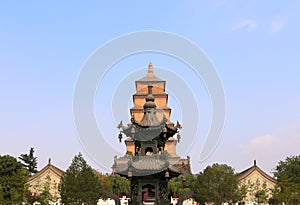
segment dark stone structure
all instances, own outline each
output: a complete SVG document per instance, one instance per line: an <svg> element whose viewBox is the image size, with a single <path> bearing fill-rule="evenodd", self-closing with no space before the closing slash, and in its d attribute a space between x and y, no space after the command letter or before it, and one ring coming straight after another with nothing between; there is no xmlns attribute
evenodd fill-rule
<svg viewBox="0 0 300 205"><path fill-rule="evenodd" d="M182 126L177 122L176 126L162 113L162 119L158 120L156 109L157 108L153 92L153 83L150 78L152 78L159 82L153 73L152 63L149 63L147 79L142 82L147 85L147 93L145 98L145 102L143 106L143 115L141 120L137 121L135 117L133 112L132 114L131 122L127 126L123 126L122 121L118 127L120 130L119 138L121 143L122 133L127 137L125 141L127 148L127 153L122 157L114 159L113 172L127 178L131 181L131 199L130 204L135 205L150 204L169 205L170 201L168 197L168 180L181 174L190 173L190 164L189 157L186 159L180 159L175 150L177 141L173 136L178 133ZM170 114L170 109L166 109ZM154 90L160 90L155 88L154 88Z"/></svg>

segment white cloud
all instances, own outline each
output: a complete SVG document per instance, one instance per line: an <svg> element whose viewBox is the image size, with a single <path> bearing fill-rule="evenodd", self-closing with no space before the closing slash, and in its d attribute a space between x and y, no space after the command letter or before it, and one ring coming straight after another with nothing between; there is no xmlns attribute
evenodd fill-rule
<svg viewBox="0 0 300 205"><path fill-rule="evenodd" d="M299 150L300 136L299 132L298 134L288 135L282 136L272 135L268 134L263 136L253 138L251 141L246 144L242 145L241 149L243 149L247 152L259 153L260 155L269 156L273 156L284 155L288 156L290 154L298 154Z"/></svg>
<svg viewBox="0 0 300 205"><path fill-rule="evenodd" d="M277 140L275 136L268 134L266 135L254 138L250 141L250 145L254 147L265 148L272 146L276 143Z"/></svg>
<svg viewBox="0 0 300 205"><path fill-rule="evenodd" d="M235 30L244 29L248 31L253 31L257 29L258 25L259 24L255 23L257 22L251 19L246 19L242 21L235 24L233 29Z"/></svg>
<svg viewBox="0 0 300 205"><path fill-rule="evenodd" d="M269 134L267 134L245 139L243 138L244 134L242 133L239 139L234 142L223 138L220 143L216 150L209 159L201 164L201 168L205 169L205 166L210 165L214 163L224 163L234 167L237 173L243 171L253 165L253 161L256 160L258 166L268 174L273 175L272 173L278 164L279 161L284 160L289 156L299 155L300 133L300 121L295 122L290 122L277 127L274 131ZM198 159L193 159L196 161Z"/></svg>
<svg viewBox="0 0 300 205"><path fill-rule="evenodd" d="M258 161L260 166L267 172L271 171L272 169L276 167L277 163L281 160L285 160L286 157L294 155L299 155L300 131L300 127L298 122L296 127L294 123L280 128L280 130L276 130L273 135L268 134L261 136L255 137L243 144L239 146L238 150L239 154L239 158L240 158L248 162L254 159Z"/></svg>
<svg viewBox="0 0 300 205"><path fill-rule="evenodd" d="M286 23L283 19L276 19L278 20L274 20L273 23L272 21L269 28L272 33L278 32L283 29Z"/></svg>

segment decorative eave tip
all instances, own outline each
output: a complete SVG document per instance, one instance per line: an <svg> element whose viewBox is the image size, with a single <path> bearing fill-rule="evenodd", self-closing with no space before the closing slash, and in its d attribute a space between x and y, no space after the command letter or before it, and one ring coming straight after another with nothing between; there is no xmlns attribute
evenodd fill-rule
<svg viewBox="0 0 300 205"><path fill-rule="evenodd" d="M151 60L148 66L148 70L147 77L154 77L153 66Z"/></svg>

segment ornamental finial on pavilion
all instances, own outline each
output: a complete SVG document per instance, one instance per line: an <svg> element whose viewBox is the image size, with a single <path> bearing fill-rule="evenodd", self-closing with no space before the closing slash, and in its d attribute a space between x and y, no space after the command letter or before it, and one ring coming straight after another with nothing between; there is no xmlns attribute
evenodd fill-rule
<svg viewBox="0 0 300 205"><path fill-rule="evenodd" d="M148 66L148 70L147 77L154 77L153 66L151 62L150 62Z"/></svg>

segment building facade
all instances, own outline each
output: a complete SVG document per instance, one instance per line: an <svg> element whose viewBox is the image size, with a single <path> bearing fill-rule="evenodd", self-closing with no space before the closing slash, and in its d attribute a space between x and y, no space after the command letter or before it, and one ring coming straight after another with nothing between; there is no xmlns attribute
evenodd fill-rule
<svg viewBox="0 0 300 205"><path fill-rule="evenodd" d="M47 165L35 174L29 178L28 182L26 183L29 185L29 189L33 196L38 199L44 191L49 192L51 200L49 204L58 205L60 204L60 196L58 188L59 183L61 178L64 173L65 172L51 164L51 160L49 158L49 161Z"/></svg>
<svg viewBox="0 0 300 205"><path fill-rule="evenodd" d="M249 205L261 203L261 204L266 203L268 203L268 201L272 196L272 188L273 190L276 184L276 180L267 174L261 169L257 166L256 160L254 160L254 162L253 166L252 166L238 174L240 186L244 186L247 188L247 192L246 196L243 200L245 204L249 204Z"/></svg>

